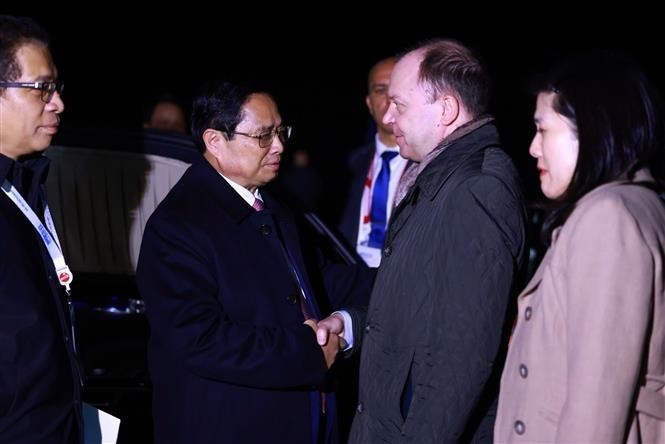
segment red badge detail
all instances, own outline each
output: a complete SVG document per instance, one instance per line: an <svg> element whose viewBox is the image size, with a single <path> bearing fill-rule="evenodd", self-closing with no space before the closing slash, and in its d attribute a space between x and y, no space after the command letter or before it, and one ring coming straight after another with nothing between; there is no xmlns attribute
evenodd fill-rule
<svg viewBox="0 0 665 444"><path fill-rule="evenodd" d="M65 283L69 282L70 281L70 277L69 273L65 272L64 272L60 274L59 277L60 282Z"/></svg>

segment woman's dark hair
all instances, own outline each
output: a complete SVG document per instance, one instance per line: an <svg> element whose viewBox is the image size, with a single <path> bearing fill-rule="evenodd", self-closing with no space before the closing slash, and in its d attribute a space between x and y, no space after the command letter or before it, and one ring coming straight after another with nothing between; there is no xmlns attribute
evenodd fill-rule
<svg viewBox="0 0 665 444"><path fill-rule="evenodd" d="M649 168L659 186L665 185L664 125L660 98L642 70L631 60L621 55L608 52L597 52L570 58L541 79L534 89L535 93L554 92L553 109L571 121L578 135L579 149L577 163L571 182L561 198L557 199L543 224L542 241L548 246L552 230L565 222L578 200L588 192L602 184L616 180L623 175L630 177L640 168Z"/></svg>

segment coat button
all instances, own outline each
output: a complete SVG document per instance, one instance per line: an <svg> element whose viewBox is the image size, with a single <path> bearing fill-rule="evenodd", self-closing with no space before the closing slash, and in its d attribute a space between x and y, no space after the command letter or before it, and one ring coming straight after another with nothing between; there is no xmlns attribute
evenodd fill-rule
<svg viewBox="0 0 665 444"><path fill-rule="evenodd" d="M515 432L519 435L523 435L525 432L525 424L521 421L519 420L514 423L514 428Z"/></svg>
<svg viewBox="0 0 665 444"><path fill-rule="evenodd" d="M390 246L386 246L383 251L383 256L385 257L389 257L391 255L392 251L392 247Z"/></svg>
<svg viewBox="0 0 665 444"><path fill-rule="evenodd" d="M262 224L260 227L260 232L265 235L267 235L271 234L272 230L271 226L266 224Z"/></svg>
<svg viewBox="0 0 665 444"><path fill-rule="evenodd" d="M295 295L291 294L286 297L286 300L289 304L294 305L297 303L297 298Z"/></svg>
<svg viewBox="0 0 665 444"><path fill-rule="evenodd" d="M528 369L526 365L522 364L520 364L519 369L519 373L522 378L527 378L528 374Z"/></svg>
<svg viewBox="0 0 665 444"><path fill-rule="evenodd" d="M364 411L364 407L362 402L358 403L358 404L356 409L358 413L362 413Z"/></svg>
<svg viewBox="0 0 665 444"><path fill-rule="evenodd" d="M525 310L525 320L530 320L532 315L532 310L531 306L527 306Z"/></svg>
<svg viewBox="0 0 665 444"><path fill-rule="evenodd" d="M370 323L368 322L365 327L365 333L369 333L371 329Z"/></svg>

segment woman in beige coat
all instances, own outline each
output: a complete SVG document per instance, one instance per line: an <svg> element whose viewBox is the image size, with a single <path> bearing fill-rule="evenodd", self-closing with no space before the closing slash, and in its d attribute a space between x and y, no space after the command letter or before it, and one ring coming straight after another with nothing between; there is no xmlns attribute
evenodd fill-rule
<svg viewBox="0 0 665 444"><path fill-rule="evenodd" d="M663 190L665 165L663 117L657 97L642 72L626 59L603 53L572 60L552 72L538 91L535 119L537 132L530 146L530 154L536 158L543 194L554 203L542 231L550 246L536 274L518 299L518 314L502 376L495 432L495 442L654 442L665 443L665 204L657 194Z"/></svg>

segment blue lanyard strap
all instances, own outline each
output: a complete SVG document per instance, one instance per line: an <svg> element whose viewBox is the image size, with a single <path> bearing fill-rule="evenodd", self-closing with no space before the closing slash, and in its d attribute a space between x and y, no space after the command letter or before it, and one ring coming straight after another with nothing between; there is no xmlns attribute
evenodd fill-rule
<svg viewBox="0 0 665 444"><path fill-rule="evenodd" d="M32 209L14 186L9 181L5 179L1 187L4 193L9 197L35 228L44 243L51 258L60 284L65 287L68 296L71 294L70 284L73 280L73 274L67 265L61 250L59 241L51 215L47 204L44 213L44 219L48 227L45 227Z"/></svg>

